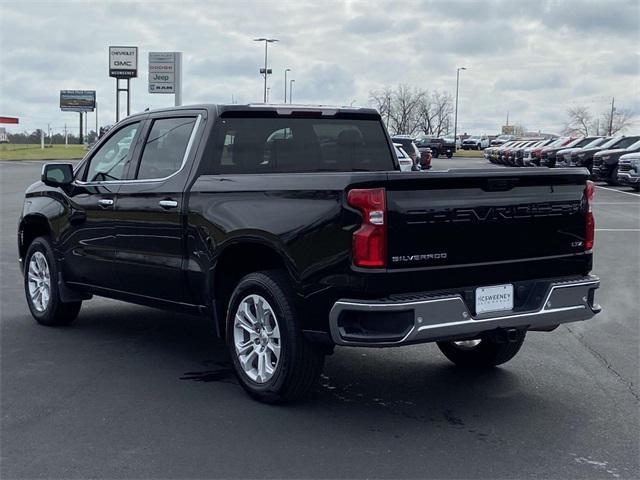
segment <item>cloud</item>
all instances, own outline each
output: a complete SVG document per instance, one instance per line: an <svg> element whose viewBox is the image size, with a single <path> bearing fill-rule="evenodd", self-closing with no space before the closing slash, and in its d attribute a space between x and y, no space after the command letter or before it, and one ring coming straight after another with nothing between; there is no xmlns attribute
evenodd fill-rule
<svg viewBox="0 0 640 480"><path fill-rule="evenodd" d="M96 89L102 124L112 123L115 116L115 81L107 74L107 49L109 45L137 45L139 49L139 77L131 81L133 111L172 105L172 95L152 95L147 92L147 56L149 51L184 51L184 103L262 101L263 82L258 70L264 63L263 46L252 41L257 36L274 36L281 41L269 47L271 100L282 102L285 68L292 69L287 78L294 79L294 102L367 104L370 91L403 83L419 88L455 92L457 66L470 67L460 75L460 120L465 129L489 134L500 129L508 109L515 121L535 130L559 131L570 104L596 105L613 96L620 108L638 108L640 23L638 0L593 1L509 0L466 1L460 0L428 0L403 3L391 0L354 0L335 2L301 0L294 2L161 1L41 2L23 0L3 2L0 18L0 79L2 83L2 113L21 116L20 130L77 123L77 114L59 112L58 101L59 89Z"/></svg>
<svg viewBox="0 0 640 480"><path fill-rule="evenodd" d="M544 73L533 71L528 73L515 76L510 76L496 80L495 87L496 90L507 90L526 91L564 88L568 82L562 74L556 72Z"/></svg>

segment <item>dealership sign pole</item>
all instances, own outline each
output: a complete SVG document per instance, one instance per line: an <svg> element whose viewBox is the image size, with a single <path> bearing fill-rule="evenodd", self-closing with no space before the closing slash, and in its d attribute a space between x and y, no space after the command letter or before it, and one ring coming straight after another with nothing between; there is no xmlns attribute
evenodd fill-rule
<svg viewBox="0 0 640 480"><path fill-rule="evenodd" d="M149 52L149 93L154 94L169 94L173 93L175 97L175 106L182 106L182 52Z"/></svg>
<svg viewBox="0 0 640 480"><path fill-rule="evenodd" d="M80 116L79 129L79 143L83 144L83 113L95 111L96 107L96 91L92 90L60 90L60 110L65 111L78 112Z"/></svg>
<svg viewBox="0 0 640 480"><path fill-rule="evenodd" d="M124 91L127 92L127 116L130 115L130 79L137 77L137 69L138 47L128 46L109 46L109 76L116 78L116 122L119 122L119 100L120 92ZM127 79L126 88L120 88L120 79Z"/></svg>

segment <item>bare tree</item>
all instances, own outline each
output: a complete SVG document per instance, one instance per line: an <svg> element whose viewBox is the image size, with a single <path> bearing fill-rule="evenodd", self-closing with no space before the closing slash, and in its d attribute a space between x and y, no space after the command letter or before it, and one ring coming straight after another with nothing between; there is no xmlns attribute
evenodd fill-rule
<svg viewBox="0 0 640 480"><path fill-rule="evenodd" d="M568 120L563 130L565 134L578 134L584 136L588 136L595 128L593 116L588 108L584 106L576 106L568 109L567 113L568 117Z"/></svg>
<svg viewBox="0 0 640 480"><path fill-rule="evenodd" d="M613 113L613 120L611 114L611 110L609 109L602 114L600 124L600 129L605 133L613 135L627 129L631 124L634 117L634 113L626 109L618 109L616 108Z"/></svg>
<svg viewBox="0 0 640 480"><path fill-rule="evenodd" d="M451 94L444 92L422 90L401 84L394 89L387 87L380 91L370 92L369 99L370 104L379 111L389 131L395 134L413 134L420 132L429 135L440 136L448 132L451 116L453 112L453 98Z"/></svg>
<svg viewBox="0 0 640 480"><path fill-rule="evenodd" d="M395 134L413 134L418 128L416 119L419 106L425 94L424 92L408 86L404 84L400 84L393 93L392 106L390 113L390 123L389 127Z"/></svg>
<svg viewBox="0 0 640 480"><path fill-rule="evenodd" d="M369 97L369 101L370 105L377 109L381 116L388 130L389 129L390 117L393 99L393 90L389 87L385 87L383 90L370 92Z"/></svg>
<svg viewBox="0 0 640 480"><path fill-rule="evenodd" d="M448 132L449 120L453 110L453 102L451 94L444 92L433 91L430 95L427 91L423 91L416 109L415 130L418 130L427 135L440 136Z"/></svg>

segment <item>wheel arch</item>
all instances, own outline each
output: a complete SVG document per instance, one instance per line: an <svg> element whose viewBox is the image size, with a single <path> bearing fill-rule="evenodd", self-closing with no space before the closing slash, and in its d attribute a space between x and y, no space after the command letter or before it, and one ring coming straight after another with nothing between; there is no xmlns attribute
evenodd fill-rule
<svg viewBox="0 0 640 480"><path fill-rule="evenodd" d="M51 236L53 231L49 219L42 214L38 213L32 213L23 217L20 222L18 230L18 238L19 258L23 260L30 245L36 237L45 236Z"/></svg>
<svg viewBox="0 0 640 480"><path fill-rule="evenodd" d="M225 334L226 308L234 289L243 277L254 272L268 270L281 270L285 271L294 285L296 284L297 275L292 260L285 255L283 249L263 241L252 239L239 239L230 242L222 248L216 258L210 281L214 318L218 335L223 339Z"/></svg>

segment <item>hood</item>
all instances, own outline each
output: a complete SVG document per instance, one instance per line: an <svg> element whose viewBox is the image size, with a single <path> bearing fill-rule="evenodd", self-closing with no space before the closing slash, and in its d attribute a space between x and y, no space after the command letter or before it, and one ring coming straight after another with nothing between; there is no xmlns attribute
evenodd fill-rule
<svg viewBox="0 0 640 480"><path fill-rule="evenodd" d="M640 152L634 152L632 153L628 153L621 156L620 159L621 161L626 160L633 160L640 159Z"/></svg>
<svg viewBox="0 0 640 480"><path fill-rule="evenodd" d="M575 152L580 150L582 149L578 147L574 147L572 148L568 148L559 150L557 153L557 154L561 154L563 155Z"/></svg>
<svg viewBox="0 0 640 480"><path fill-rule="evenodd" d="M592 148L584 149L580 149L580 153L585 153L589 154L599 152L603 149L600 147L590 147Z"/></svg>
<svg viewBox="0 0 640 480"><path fill-rule="evenodd" d="M614 154L620 154L627 151L625 150L627 149L610 149L612 150L607 150L601 151L595 154L594 156L600 157Z"/></svg>

